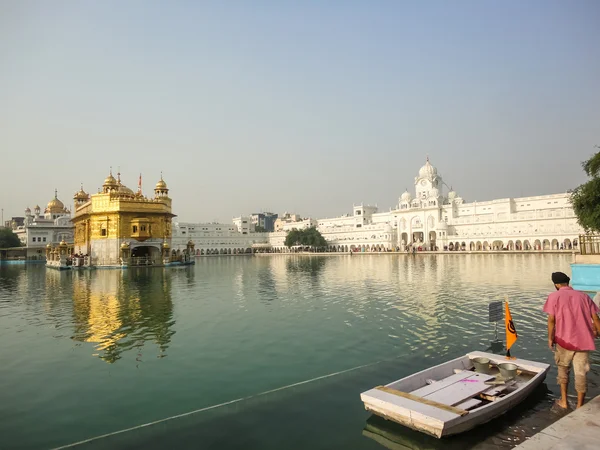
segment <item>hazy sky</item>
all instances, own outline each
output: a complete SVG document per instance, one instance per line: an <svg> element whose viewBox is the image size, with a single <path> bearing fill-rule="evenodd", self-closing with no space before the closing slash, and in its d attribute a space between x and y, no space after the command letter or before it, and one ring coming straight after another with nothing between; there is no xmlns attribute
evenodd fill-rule
<svg viewBox="0 0 600 450"><path fill-rule="evenodd" d="M258 1L0 1L0 142L3 186L0 197L5 219L39 203L43 208L58 187L59 198L69 204L82 181L86 190L96 192L112 166L120 167L124 183L135 189L140 171L143 175L145 194L150 194L162 171L172 193L174 211L182 221L230 221L232 216L264 210L297 212L305 216L328 217L351 211L353 203L377 203L383 211L394 205L405 188L413 191L414 178L428 155L447 183L468 201L563 192L586 181L579 162L590 156L600 139L600 1L375 1Z"/></svg>

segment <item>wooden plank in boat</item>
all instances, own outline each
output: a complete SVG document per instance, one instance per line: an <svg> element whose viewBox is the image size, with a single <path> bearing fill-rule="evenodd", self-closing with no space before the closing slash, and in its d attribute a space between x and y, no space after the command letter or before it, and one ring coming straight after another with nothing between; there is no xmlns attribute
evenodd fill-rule
<svg viewBox="0 0 600 450"><path fill-rule="evenodd" d="M436 402L452 406L456 405L470 398L477 396L481 393L490 389L489 385L484 382L494 378L488 375L476 373L471 376L426 396L425 398Z"/></svg>
<svg viewBox="0 0 600 450"><path fill-rule="evenodd" d="M375 389L404 398L431 406L462 416L468 414L468 411L445 404L441 403L409 393L402 392L400 391L383 386L379 386L375 388Z"/></svg>
<svg viewBox="0 0 600 450"><path fill-rule="evenodd" d="M470 399L465 401L457 405L456 404L456 408L467 410L469 410L476 407L482 405L483 401L476 398L472 398Z"/></svg>
<svg viewBox="0 0 600 450"><path fill-rule="evenodd" d="M424 397L435 392L451 385L466 378L468 378L475 373L468 371L455 374L431 384L410 392L412 394L420 397Z"/></svg>

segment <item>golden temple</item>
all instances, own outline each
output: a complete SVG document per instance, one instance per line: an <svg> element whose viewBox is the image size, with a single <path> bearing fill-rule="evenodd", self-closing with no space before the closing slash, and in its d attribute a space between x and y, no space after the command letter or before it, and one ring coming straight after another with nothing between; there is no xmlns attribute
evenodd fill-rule
<svg viewBox="0 0 600 450"><path fill-rule="evenodd" d="M111 171L98 193L90 195L82 189L74 195L75 211L72 220L74 227L74 254L89 258L89 265L100 266L163 265L171 262L170 250L172 231L172 203L167 185L162 176L155 186L153 197L145 197L142 192L142 179L140 174L137 193L121 183L120 172L115 179Z"/></svg>

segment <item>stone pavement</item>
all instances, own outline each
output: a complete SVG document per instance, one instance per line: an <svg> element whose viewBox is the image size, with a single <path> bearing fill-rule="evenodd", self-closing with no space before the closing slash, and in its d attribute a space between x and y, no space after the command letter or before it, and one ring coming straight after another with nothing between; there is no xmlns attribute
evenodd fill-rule
<svg viewBox="0 0 600 450"><path fill-rule="evenodd" d="M600 449L600 396L597 396L586 404L581 408L570 413L521 444L512 450L569 450L573 449L582 450L595 450Z"/></svg>

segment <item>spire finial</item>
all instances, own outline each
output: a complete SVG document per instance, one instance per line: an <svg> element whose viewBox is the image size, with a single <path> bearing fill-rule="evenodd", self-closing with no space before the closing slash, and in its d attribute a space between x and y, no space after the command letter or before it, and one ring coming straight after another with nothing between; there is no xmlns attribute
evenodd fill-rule
<svg viewBox="0 0 600 450"><path fill-rule="evenodd" d="M55 199L57 199L57 190L55 187Z"/></svg>
<svg viewBox="0 0 600 450"><path fill-rule="evenodd" d="M118 166L117 178L117 182L120 183L121 183L120 174L120 166Z"/></svg>
<svg viewBox="0 0 600 450"><path fill-rule="evenodd" d="M163 173L161 169L160 176L161 181L165 181L163 179Z"/></svg>
<svg viewBox="0 0 600 450"><path fill-rule="evenodd" d="M429 157L427 153L426 157L426 161L429 162Z"/></svg>
<svg viewBox="0 0 600 450"><path fill-rule="evenodd" d="M112 166L110 166L110 168L109 173L111 177L112 175Z"/></svg>
<svg viewBox="0 0 600 450"><path fill-rule="evenodd" d="M83 192L83 184L81 181L81 189Z"/></svg>
<svg viewBox="0 0 600 450"><path fill-rule="evenodd" d="M140 173L138 183L138 193L141 194L142 192L142 173Z"/></svg>

